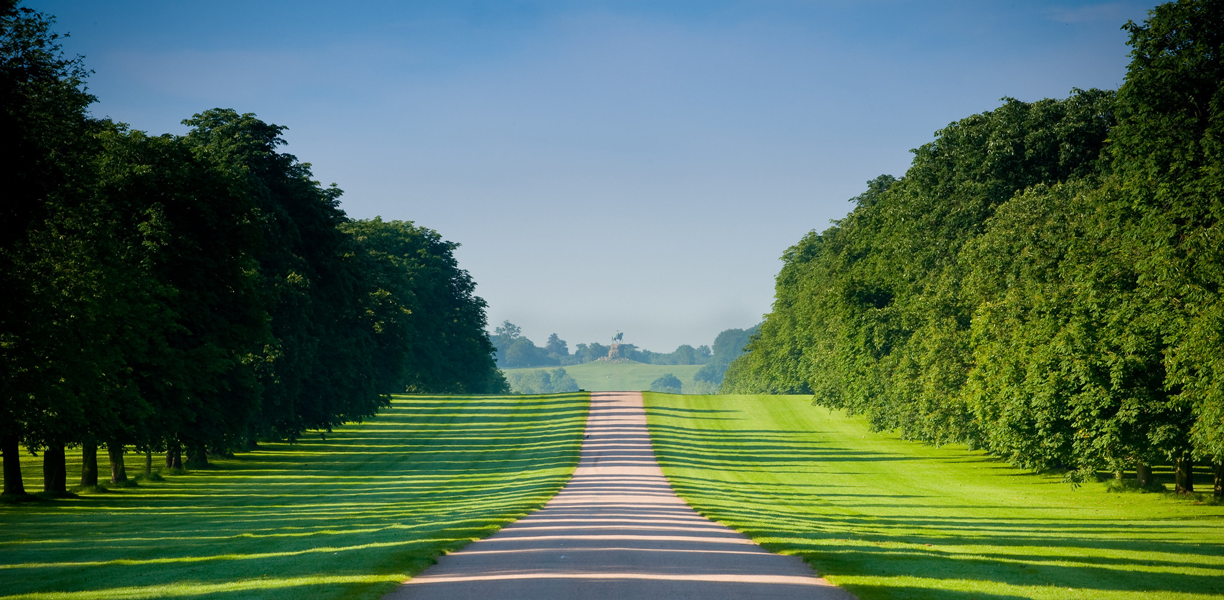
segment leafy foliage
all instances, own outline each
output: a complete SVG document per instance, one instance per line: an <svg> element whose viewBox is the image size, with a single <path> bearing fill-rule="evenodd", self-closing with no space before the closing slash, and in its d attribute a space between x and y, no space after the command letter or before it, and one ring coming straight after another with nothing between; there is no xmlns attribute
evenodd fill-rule
<svg viewBox="0 0 1224 600"><path fill-rule="evenodd" d="M511 390L520 394L547 394L575 392L579 391L579 386L575 379L562 368L550 370L541 369L522 372L510 372L507 377Z"/></svg>
<svg viewBox="0 0 1224 600"><path fill-rule="evenodd" d="M715 338L711 359L693 378L697 381L712 385L715 389L722 383L725 374L732 361L742 355L751 337L759 331L759 325L748 329L726 329Z"/></svg>
<svg viewBox="0 0 1224 600"><path fill-rule="evenodd" d="M100 443L120 460L126 447L165 451L176 467L181 448L195 464L266 439L295 439L308 429L325 429L373 415L394 392L495 393L506 389L485 330L485 303L473 295L475 285L454 259L455 244L411 223L349 220L339 208L340 190L314 182L308 165L278 150L284 128L229 109L211 109L183 122L192 128L186 136L153 136L89 116L82 60L64 58L49 16L7 3L0 5L0 127L15 153L3 166L10 186L0 221L0 282L7 290L0 309L0 437L4 456L6 493L23 494L18 448L46 449L47 492L64 493L64 446L80 445L89 457ZM121 462L113 476L125 477Z"/></svg>
<svg viewBox="0 0 1224 600"><path fill-rule="evenodd" d="M1143 25L1129 23L1132 62L1120 91L1076 90L1067 99L1028 103L1006 98L1000 108L953 123L920 148L904 178L875 178L847 217L822 233L811 232L784 254L774 306L746 354L731 364L723 392L813 393L817 403L866 415L873 426L934 443L961 442L985 448L1031 469L1069 468L1073 481L1095 471L1170 459L1187 473L1195 457L1219 463L1224 456L1223 303L1219 290L1224 280L1221 125L1224 121L1224 8L1217 2L1191 0L1160 5Z"/></svg>
<svg viewBox="0 0 1224 600"><path fill-rule="evenodd" d="M681 394L682 382L672 374L668 373L661 376L653 381L650 386L650 391L677 394Z"/></svg>

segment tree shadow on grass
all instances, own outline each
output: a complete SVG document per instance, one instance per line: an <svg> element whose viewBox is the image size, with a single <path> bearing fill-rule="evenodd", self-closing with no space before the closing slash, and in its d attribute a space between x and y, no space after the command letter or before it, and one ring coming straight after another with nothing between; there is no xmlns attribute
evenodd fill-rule
<svg viewBox="0 0 1224 600"><path fill-rule="evenodd" d="M87 591L135 597L160 597L175 585L178 597L260 597L298 600L302 597L380 597L405 577L430 565L435 557L488 534L541 505L565 484L578 458L587 407L586 394L535 397L404 397L367 424L336 429L323 440L306 438L294 444L265 443L259 450L217 462L217 468L99 495L0 510L0 599L12 594ZM102 472L109 467L100 455Z"/></svg>
<svg viewBox="0 0 1224 600"><path fill-rule="evenodd" d="M674 407L669 407L656 406L647 408L648 414L678 414L683 415L714 414L737 414L742 412L738 410L724 409L701 409Z"/></svg>
<svg viewBox="0 0 1224 600"><path fill-rule="evenodd" d="M860 598L904 598L908 600L1024 600L1032 597L1027 595L1004 594L975 591L944 590L901 585L893 586L854 584L845 587Z"/></svg>
<svg viewBox="0 0 1224 600"><path fill-rule="evenodd" d="M1217 514L1189 520L1185 516L1165 518L1158 512L1132 521L1063 499L1050 501L1023 495L1040 476L1019 471L979 453L928 450L915 444L916 452L888 451L889 446L856 447L856 440L832 432L761 428L745 416L744 428L724 431L724 422L703 430L703 417L655 410L650 429L656 454L676 491L703 514L738 529L773 550L800 555L824 575L845 583L859 598L928 598L938 600L1029 598L1057 589L1056 597L1090 597L1120 593L1158 594L1171 592L1210 595L1224 593L1224 524ZM1007 502L980 490L961 497L957 484L939 482L939 470L973 469L984 477L1031 483L1006 489ZM916 470L935 479L922 481L921 493L897 493L889 474Z"/></svg>

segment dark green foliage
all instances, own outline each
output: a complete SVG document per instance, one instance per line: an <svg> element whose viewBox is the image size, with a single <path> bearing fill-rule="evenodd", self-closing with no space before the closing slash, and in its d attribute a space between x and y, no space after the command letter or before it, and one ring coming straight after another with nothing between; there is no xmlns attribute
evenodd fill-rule
<svg viewBox="0 0 1224 600"><path fill-rule="evenodd" d="M549 356L545 349L538 347L526 337L518 337L509 344L504 351L503 363L506 367L515 368L560 364L557 360Z"/></svg>
<svg viewBox="0 0 1224 600"><path fill-rule="evenodd" d="M6 466L17 466L19 445L44 452L48 492L61 494L67 477L61 466L64 447L107 448L110 453L167 451L167 466L180 467L183 452L194 467L207 466L209 453L226 454L265 438L294 439L308 429L324 429L372 415L396 392L487 393L505 391L485 328L484 302L473 295L474 284L453 258L454 245L434 232L402 222L350 221L338 207L339 190L312 180L309 166L278 150L284 128L232 110L213 108L184 122L193 128L186 136L152 136L88 115L81 60L63 58L48 16L0 4L0 128L14 154L3 166L9 185L0 221L0 284L5 288L0 316L0 432ZM84 485L97 485L92 470L83 476ZM20 490L20 480L6 482L6 489Z"/></svg>
<svg viewBox="0 0 1224 600"><path fill-rule="evenodd" d="M596 342L585 344L580 343L576 345L574 356L578 361L579 364L583 364L597 360L608 356L609 351L609 347Z"/></svg>
<svg viewBox="0 0 1224 600"><path fill-rule="evenodd" d="M562 369L555 369L550 375L552 393L567 393L579 391L579 387L575 379Z"/></svg>
<svg viewBox="0 0 1224 600"><path fill-rule="evenodd" d="M622 353L629 359L648 364L665 365L696 365L709 363L712 355L710 347L704 345L696 347L686 344L681 345L671 353L660 353L638 349L630 344L622 344L620 348Z"/></svg>
<svg viewBox="0 0 1224 600"><path fill-rule="evenodd" d="M506 349L521 336L521 328L506 320L502 324L495 329L494 333L490 338L496 350L496 360L499 365L504 365Z"/></svg>
<svg viewBox="0 0 1224 600"><path fill-rule="evenodd" d="M556 333L551 333L543 349L549 358L557 361L563 364L570 356L567 343L559 338Z"/></svg>
<svg viewBox="0 0 1224 600"><path fill-rule="evenodd" d="M715 386L721 385L725 374L730 364L743 353L751 337L759 331L760 325L747 329L729 329L722 332L715 338L712 355L708 363L694 375L694 380L711 384Z"/></svg>
<svg viewBox="0 0 1224 600"><path fill-rule="evenodd" d="M873 426L935 443L958 441L983 447L1031 469L1067 468L1077 480L1095 471L1169 460L1188 466L1194 457L1219 462L1224 453L1224 302L1219 295L1224 278L1224 202L1224 130L1224 8L1219 2L1187 1L1158 6L1144 25L1128 24L1133 52L1126 82L1118 92L1076 91L1067 99L1026 103L1008 99L999 109L953 123L920 149L903 179L884 176L872 181L850 214L826 232L809 234L784 255L774 307L746 354L731 364L722 391L809 392L822 404L868 415Z"/></svg>
<svg viewBox="0 0 1224 600"><path fill-rule="evenodd" d="M275 149L285 143L279 135L284 128L262 122L252 115L214 108L183 122L193 128L185 138L196 154L230 176L257 205L255 219L262 242L253 254L258 263L260 304L268 318L271 337L255 351L264 392L262 411L252 434L293 438L307 428L325 429L342 422L371 415L380 404L378 394L397 390L377 390L370 357L372 329L362 318L362 284L344 234L338 228L346 219L338 207L339 189L323 189L310 178L309 168Z"/></svg>
<svg viewBox="0 0 1224 600"><path fill-rule="evenodd" d="M1144 303L1165 316L1154 323L1167 342L1168 387L1179 406L1194 413L1192 440L1198 455L1219 464L1224 457L1224 298L1220 297L1224 276L1224 98L1224 5L1217 1L1195 0L1158 5L1144 24L1128 23L1132 59L1125 83L1119 90L1119 123L1112 134L1123 202L1134 210L1131 238L1142 244L1142 255L1135 265Z"/></svg>
<svg viewBox="0 0 1224 600"><path fill-rule="evenodd" d="M0 137L6 150L0 169L5 188L0 206L0 351L0 438L4 449L6 493L24 494L20 481L6 476L16 472L23 422L55 420L57 429L67 428L62 420L50 418L56 409L34 400L35 396L55 399L55 407L64 408L64 395L79 379L68 366L51 364L48 358L68 355L59 339L64 318L83 314L80 308L89 303L85 295L97 271L74 259L91 251L87 244L74 244L60 254L73 257L63 271L77 271L84 284L57 292L53 280L61 273L43 273L29 264L38 258L28 239L31 234L47 236L43 222L56 212L73 215L62 220L89 220L78 212L80 195L89 180L95 123L88 115L88 105L95 99L86 91L84 80L88 74L80 58L64 58L57 34L51 31L53 18L7 1L0 3ZM48 298L62 298L56 307L45 307Z"/></svg>
<svg viewBox="0 0 1224 600"><path fill-rule="evenodd" d="M250 365L252 355L270 340L266 314L259 299L256 256L261 235L255 224L258 208L252 198L235 188L233 179L199 159L185 140L168 136L152 137L116 128L102 136L103 146L94 206L107 211L110 227L92 233L122 261L106 265L113 276L104 293L113 313L97 321L114 329L108 335L112 363L109 390L85 390L80 399L94 409L88 419L96 439L108 443L136 442L148 446L176 437L192 448L230 444L259 410L262 389Z"/></svg>
<svg viewBox="0 0 1224 600"><path fill-rule="evenodd" d="M1141 258L1140 248L1115 236L1126 213L1114 187L1088 180L1051 187L1036 186L1000 208L989 231L966 249L966 259L977 266L967 281L968 294L978 305L972 324L973 367L964 394L982 428L987 449L1035 470L1063 466L1115 470L1164 458L1158 451L1185 443L1177 431L1185 426L1186 412L1171 403L1166 390L1159 320L1162 316L1139 298L1135 265Z"/></svg>
<svg viewBox="0 0 1224 600"><path fill-rule="evenodd" d="M537 346L529 339L521 335L521 329L507 320L496 329L491 339L496 348L497 365L508 368L516 368L570 364L577 364L570 355L565 341L560 339L555 333L551 334L544 348Z"/></svg>
<svg viewBox="0 0 1224 600"><path fill-rule="evenodd" d="M672 374L668 373L654 380L650 385L650 391L677 394L681 394L682 382Z"/></svg>
<svg viewBox="0 0 1224 600"><path fill-rule="evenodd" d="M509 373L508 378L510 387L515 393L524 394L543 394L577 392L579 388L575 379L562 368L550 370L542 369Z"/></svg>
<svg viewBox="0 0 1224 600"><path fill-rule="evenodd" d="M399 221L386 222L376 219L347 222L340 228L352 236L353 244L367 262L361 270L369 283L363 303L367 315L372 315L377 348L373 357L379 366L376 382L381 386L380 394L397 388L420 393L490 394L506 391L506 384L494 363L494 347L485 331L485 302L474 294L475 284L468 273L459 267L453 253L458 244L444 241L436 231Z"/></svg>

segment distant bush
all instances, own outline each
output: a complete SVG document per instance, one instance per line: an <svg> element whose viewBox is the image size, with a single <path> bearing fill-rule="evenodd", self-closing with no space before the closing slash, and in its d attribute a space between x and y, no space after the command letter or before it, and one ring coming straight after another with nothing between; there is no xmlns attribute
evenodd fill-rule
<svg viewBox="0 0 1224 600"><path fill-rule="evenodd" d="M650 391L675 394L682 394L682 382L672 374L668 373L658 378L651 383Z"/></svg>

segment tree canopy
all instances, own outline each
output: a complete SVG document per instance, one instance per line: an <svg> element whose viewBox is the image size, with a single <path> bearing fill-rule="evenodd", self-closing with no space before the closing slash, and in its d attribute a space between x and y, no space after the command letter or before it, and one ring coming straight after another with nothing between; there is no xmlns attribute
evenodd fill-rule
<svg viewBox="0 0 1224 600"><path fill-rule="evenodd" d="M19 447L44 452L47 493L65 493L64 447L82 446L85 462L82 485L96 484L96 449L103 445L112 457L112 479L122 480L124 450L166 451L168 465L180 467L184 450L190 463L206 465L208 455L249 447L262 439L288 439L373 415L395 393L493 393L507 390L485 330L485 303L474 295L474 283L453 257L456 245L411 222L349 219L339 207L340 190L314 182L309 165L280 150L284 128L229 109L210 109L184 121L188 134L154 136L90 116L82 59L64 57L50 16L5 2L0 9L0 128L14 153L3 165L9 186L0 221L0 278L6 290L0 309L0 443L4 456L5 494L25 494L19 468Z"/></svg>
<svg viewBox="0 0 1224 600"><path fill-rule="evenodd" d="M867 416L875 427L933 443L963 442L1035 469L1065 469L1074 481L1098 471L1135 467L1141 478L1152 461L1176 463L1179 489L1189 490L1194 460L1220 464L1224 456L1224 302L1219 295L1224 276L1222 124L1224 120L1224 9L1218 1L1187 0L1157 6L1143 24L1126 23L1132 60L1119 91L1074 90L1067 99L1026 102L1006 98L999 108L952 123L919 149L904 177L882 176L870 182L849 215L822 233L811 232L784 254L773 308L745 354L730 365L722 391L813 393L816 402Z"/></svg>

